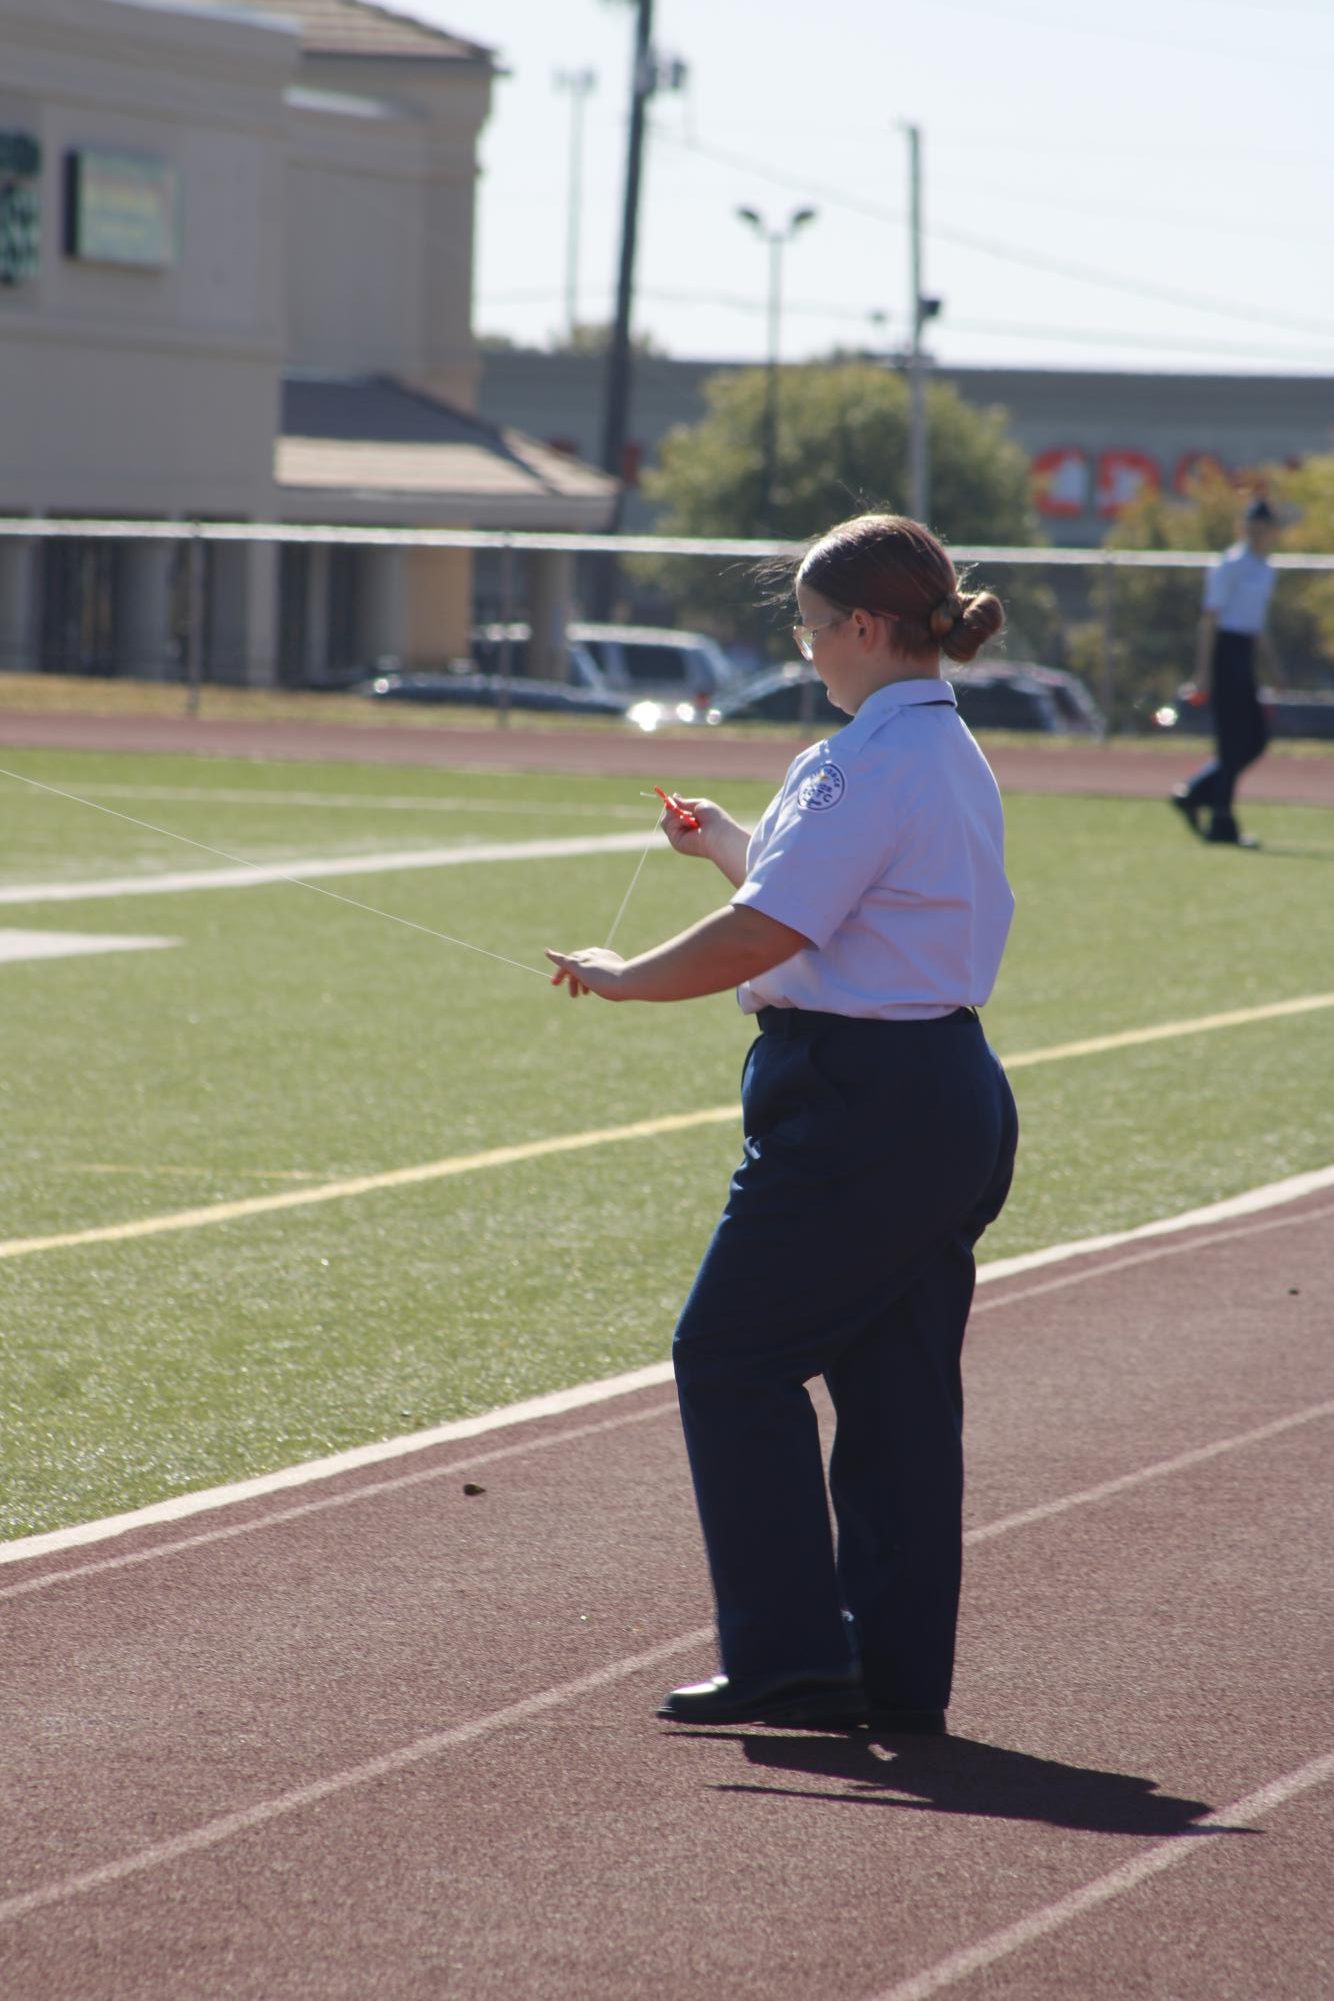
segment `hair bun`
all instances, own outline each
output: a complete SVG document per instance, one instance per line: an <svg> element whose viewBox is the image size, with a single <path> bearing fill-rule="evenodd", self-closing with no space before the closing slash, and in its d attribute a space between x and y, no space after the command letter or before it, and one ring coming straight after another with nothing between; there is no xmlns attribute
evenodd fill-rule
<svg viewBox="0 0 1334 2001"><path fill-rule="evenodd" d="M934 614L932 620L932 631L940 639L942 648L947 657L961 665L972 660L983 644L1003 628L1005 620L1004 611L999 599L988 590L954 601L959 604L959 614L943 633L937 631Z"/></svg>
<svg viewBox="0 0 1334 2001"><path fill-rule="evenodd" d="M963 602L958 593L952 590L945 596L931 613L928 621L932 637L944 641L965 611Z"/></svg>

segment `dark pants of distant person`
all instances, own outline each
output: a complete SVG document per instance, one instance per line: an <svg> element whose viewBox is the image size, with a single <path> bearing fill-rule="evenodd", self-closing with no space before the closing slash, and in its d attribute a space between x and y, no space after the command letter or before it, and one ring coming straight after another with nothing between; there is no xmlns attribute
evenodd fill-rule
<svg viewBox="0 0 1334 2001"><path fill-rule="evenodd" d="M1011 1088L971 1009L933 1020L887 1022L766 1008L743 1070L744 1157L677 1328L673 1354L685 1436L717 1604L722 1672L734 1679L754 1674L843 1673L859 1658L868 1690L883 1704L938 1709L949 1702L961 1572L963 1467L960 1353L975 1282L973 1245L1007 1199L1019 1129ZM822 1374L837 1414L827 1496L817 1420L805 1383ZM839 1535L835 1554L828 1515L831 1497Z"/></svg>
<svg viewBox="0 0 1334 2001"><path fill-rule="evenodd" d="M1236 825L1232 810L1234 791L1241 773L1262 755L1269 740L1269 730L1256 691L1253 666L1255 643L1250 635L1220 630L1215 636L1212 664L1211 696L1217 755L1189 780L1184 796L1192 805L1211 809L1213 833L1224 838L1236 837Z"/></svg>

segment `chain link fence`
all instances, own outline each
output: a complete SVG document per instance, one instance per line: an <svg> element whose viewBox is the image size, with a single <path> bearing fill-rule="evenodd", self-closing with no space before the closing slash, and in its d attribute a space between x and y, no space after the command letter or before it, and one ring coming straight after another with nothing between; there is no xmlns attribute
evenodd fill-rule
<svg viewBox="0 0 1334 2001"><path fill-rule="evenodd" d="M797 557L799 545L781 542L165 520L0 518L0 672L119 677L180 683L192 711L205 684L344 690L402 670L489 678L498 725L508 720L507 690L527 681L578 682L580 607L591 595L594 565L612 566L617 614L633 625L697 630L726 647L743 675L793 658L786 608L756 582L763 567ZM1072 674L1089 690L1108 730L1150 729L1191 676L1202 577L1215 551L978 546L952 548L955 563L1007 603L1008 631L979 664L982 671L1033 663ZM1320 607L1334 601L1334 554L1284 552L1271 558L1279 577L1271 620L1288 694L1295 733L1334 734L1334 664Z"/></svg>

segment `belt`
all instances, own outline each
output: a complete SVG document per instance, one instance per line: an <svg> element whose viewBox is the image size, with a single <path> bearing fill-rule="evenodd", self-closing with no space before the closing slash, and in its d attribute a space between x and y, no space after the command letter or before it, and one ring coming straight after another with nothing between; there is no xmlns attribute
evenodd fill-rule
<svg viewBox="0 0 1334 2001"><path fill-rule="evenodd" d="M769 1006L757 1011L755 1019L760 1031L765 1035L795 1038L833 1027L851 1031L927 1030L966 1020L981 1024L978 1012L973 1006L960 1007L943 1016L894 1018L845 1015L833 1012Z"/></svg>

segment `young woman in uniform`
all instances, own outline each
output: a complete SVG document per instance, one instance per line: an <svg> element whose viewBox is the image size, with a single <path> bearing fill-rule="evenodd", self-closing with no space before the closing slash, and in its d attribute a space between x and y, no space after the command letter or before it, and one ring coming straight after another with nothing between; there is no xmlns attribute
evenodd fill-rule
<svg viewBox="0 0 1334 2001"><path fill-rule="evenodd" d="M572 997L675 1002L732 988L760 1028L742 1070L743 1158L676 1331L674 1357L683 1426L717 1604L721 1674L667 1695L658 1713L689 1723L845 1724L867 1719L886 1729L941 1731L950 1694L961 1565L962 1411L960 1352L974 1285L974 1245L1008 1193L1018 1132L1013 1097L975 1012L992 991L1012 915L998 787L941 674L941 655L966 662L1004 622L995 596L961 594L950 557L924 526L899 516L866 515L836 526L809 548L796 571L797 643L850 723L798 756L752 835L709 799L682 800L698 829L667 812L662 826L677 853L712 861L735 890L729 903L674 939L628 960L606 949L547 953ZM837 1416L828 1491L808 1380L823 1375Z"/></svg>

